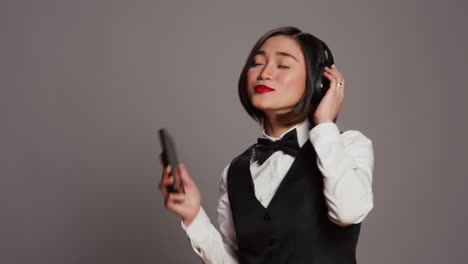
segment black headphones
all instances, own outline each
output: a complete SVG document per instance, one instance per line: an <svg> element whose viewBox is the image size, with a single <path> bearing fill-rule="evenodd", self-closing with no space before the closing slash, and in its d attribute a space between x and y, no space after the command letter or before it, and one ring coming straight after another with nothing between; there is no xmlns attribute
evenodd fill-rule
<svg viewBox="0 0 468 264"><path fill-rule="evenodd" d="M321 100L325 95L328 89L329 89L330 83L329 79L322 75L325 71L325 67L331 67L334 63L333 55L327 45L323 41L319 40L322 44L325 56L325 62L318 64L315 71L314 78L315 82L313 95L312 99L312 103L313 109L316 109Z"/></svg>

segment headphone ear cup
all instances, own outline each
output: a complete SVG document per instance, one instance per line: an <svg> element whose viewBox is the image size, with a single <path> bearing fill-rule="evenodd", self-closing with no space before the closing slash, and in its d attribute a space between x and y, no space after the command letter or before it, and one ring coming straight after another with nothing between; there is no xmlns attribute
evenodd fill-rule
<svg viewBox="0 0 468 264"><path fill-rule="evenodd" d="M309 114L309 119L313 122L313 116L318 106L330 87L330 80L324 76L325 67L331 67L334 63L333 55L328 47L323 41L319 40L322 46L324 51L325 61L317 65L315 71L313 75L314 76L313 93L311 101L311 111Z"/></svg>
<svg viewBox="0 0 468 264"><path fill-rule="evenodd" d="M318 106L321 100L325 94L328 89L329 85L329 80L325 77L323 76L325 69L325 64L322 63L317 66L314 77L315 81L314 88L314 93L312 99L312 105L315 110Z"/></svg>

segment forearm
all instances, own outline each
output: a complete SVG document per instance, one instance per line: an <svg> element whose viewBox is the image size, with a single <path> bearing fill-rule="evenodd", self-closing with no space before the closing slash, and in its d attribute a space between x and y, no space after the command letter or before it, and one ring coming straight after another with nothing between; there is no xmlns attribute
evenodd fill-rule
<svg viewBox="0 0 468 264"><path fill-rule="evenodd" d="M187 228L181 220L181 226L185 231L191 243L192 247L195 252L201 259L203 263L212 264L224 263L227 264L236 264L238 263L233 252L223 242L221 235L216 228L212 225L210 220L201 206L199 213Z"/></svg>
<svg viewBox="0 0 468 264"><path fill-rule="evenodd" d="M324 188L324 195L327 201L327 205L329 210L329 218L334 222L342 226L359 223L363 220L373 207L373 197L371 188L371 184L365 172L357 166L352 158L349 154L345 153L337 156L341 156L341 160L337 161L335 168L329 168L325 165L318 166L324 175L334 175L332 176L323 176Z"/></svg>
<svg viewBox="0 0 468 264"><path fill-rule="evenodd" d="M372 142L358 131L350 131L346 134L340 135L339 131L334 123L328 123L322 125L316 129L311 131L310 135L317 153L317 163L319 170L323 173L324 190L324 194L329 211L329 218L335 223L341 226L344 226L361 222L373 207L372 180L373 161Z"/></svg>

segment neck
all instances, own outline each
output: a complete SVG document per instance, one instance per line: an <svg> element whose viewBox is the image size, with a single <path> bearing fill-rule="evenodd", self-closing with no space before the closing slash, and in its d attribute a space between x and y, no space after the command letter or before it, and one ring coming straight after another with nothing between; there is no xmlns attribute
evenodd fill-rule
<svg viewBox="0 0 468 264"><path fill-rule="evenodd" d="M285 132L292 127L300 123L300 122L288 126L280 123L273 117L265 116L264 124L264 128L266 132L266 134L272 137L278 138Z"/></svg>

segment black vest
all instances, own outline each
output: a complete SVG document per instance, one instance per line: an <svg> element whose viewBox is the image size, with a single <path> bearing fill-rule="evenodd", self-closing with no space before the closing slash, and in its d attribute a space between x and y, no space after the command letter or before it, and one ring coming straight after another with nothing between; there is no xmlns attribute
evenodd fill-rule
<svg viewBox="0 0 468 264"><path fill-rule="evenodd" d="M233 160L228 170L227 181L229 198L237 240L238 249L236 253L240 263L266 263L270 264L281 263L349 264L356 263L355 253L360 229L360 223L341 227L330 221L327 215L327 209L323 193L323 182L321 173L316 164L316 154L311 142L307 140L300 150L291 167L282 181L267 208L262 205L255 196L253 180L250 171L250 160L254 146L253 145Z"/></svg>

